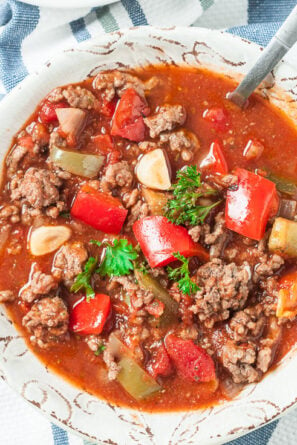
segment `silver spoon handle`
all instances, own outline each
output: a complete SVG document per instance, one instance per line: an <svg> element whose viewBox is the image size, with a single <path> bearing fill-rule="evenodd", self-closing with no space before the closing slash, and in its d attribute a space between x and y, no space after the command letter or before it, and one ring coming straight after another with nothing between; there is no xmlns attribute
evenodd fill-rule
<svg viewBox="0 0 297 445"><path fill-rule="evenodd" d="M264 50L256 63L247 74L234 92L228 93L227 98L231 100L242 107L248 98L261 82L272 70L297 40L297 5L296 5L281 27Z"/></svg>

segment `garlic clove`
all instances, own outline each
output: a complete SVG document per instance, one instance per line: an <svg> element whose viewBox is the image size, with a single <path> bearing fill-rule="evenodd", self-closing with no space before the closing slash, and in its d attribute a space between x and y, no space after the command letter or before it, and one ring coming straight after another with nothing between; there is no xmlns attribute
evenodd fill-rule
<svg viewBox="0 0 297 445"><path fill-rule="evenodd" d="M136 167L136 174L139 181L144 185L150 188L158 190L168 190L171 186L170 171L170 167L166 157L165 152L161 149L156 149L149 152L142 156L138 163Z"/></svg>
<svg viewBox="0 0 297 445"><path fill-rule="evenodd" d="M40 256L45 255L52 252L56 250L66 242L71 236L72 232L70 228L62 225L60 226L56 226L41 226L37 228L32 230L29 240L29 250L33 256Z"/></svg>

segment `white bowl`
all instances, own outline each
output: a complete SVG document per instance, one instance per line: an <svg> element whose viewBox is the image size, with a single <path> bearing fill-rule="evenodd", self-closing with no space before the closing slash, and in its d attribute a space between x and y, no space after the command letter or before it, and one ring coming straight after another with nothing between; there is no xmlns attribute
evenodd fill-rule
<svg viewBox="0 0 297 445"><path fill-rule="evenodd" d="M172 445L209 444L218 444L235 438L274 419L296 403L297 393L297 356L295 348L284 358L276 370L270 373L258 384L250 385L234 400L206 409L189 412L150 414L113 406L73 386L58 376L48 371L28 349L25 343L6 316L3 308L0 312L0 372L7 383L54 422L100 444L137 445L168 444ZM134 66L144 66L149 63L175 63L196 66L206 66L237 78L248 70L260 53L260 47L247 41L223 32L194 28L159 29L148 27L141 27L101 36L58 55L37 73L27 78L0 103L1 125L0 135L2 160L10 144L11 139L40 101L53 87L82 80L89 75L108 68L129 69ZM282 63L274 73L276 86L260 91L271 101L282 108L297 122L296 90L297 72L287 63Z"/></svg>
<svg viewBox="0 0 297 445"><path fill-rule="evenodd" d="M37 6L53 8L73 9L74 8L83 8L99 6L103 6L107 4L113 3L118 0L22 0L25 2Z"/></svg>

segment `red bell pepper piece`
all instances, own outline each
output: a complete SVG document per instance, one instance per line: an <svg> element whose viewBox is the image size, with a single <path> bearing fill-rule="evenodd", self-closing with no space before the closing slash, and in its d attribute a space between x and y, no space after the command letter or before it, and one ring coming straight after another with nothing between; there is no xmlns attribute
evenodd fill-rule
<svg viewBox="0 0 297 445"><path fill-rule="evenodd" d="M71 209L71 215L96 229L106 233L111 233L116 234L120 233L128 212L122 205L120 201L112 196L98 191L86 184L80 189L76 196Z"/></svg>
<svg viewBox="0 0 297 445"><path fill-rule="evenodd" d="M97 151L103 154L108 154L114 149L114 145L111 136L108 134L100 134L91 137L91 144L96 150Z"/></svg>
<svg viewBox="0 0 297 445"><path fill-rule="evenodd" d="M69 328L72 332L81 334L82 335L91 335L89 334L99 335L102 331L111 309L111 304L109 296L104 294L96 294L94 298L88 301L84 298L76 303L73 308L70 314Z"/></svg>
<svg viewBox="0 0 297 445"><path fill-rule="evenodd" d="M222 108L216 107L212 107L214 108L206 109L203 114L203 118L212 124L212 125L216 130L221 131L223 132L227 130L229 125L229 118L227 112Z"/></svg>
<svg viewBox="0 0 297 445"><path fill-rule="evenodd" d="M155 355L151 361L148 366L148 370L151 375L155 378L159 376L164 376L164 377L168 376L173 373L173 368L168 354L163 344L157 350Z"/></svg>
<svg viewBox="0 0 297 445"><path fill-rule="evenodd" d="M118 103L112 120L111 135L116 136L120 136L129 140L138 142L144 140L145 132L145 126L143 116L147 116L150 111L145 99L138 94L134 89L130 88L125 90L121 98Z"/></svg>
<svg viewBox="0 0 297 445"><path fill-rule="evenodd" d="M39 117L42 123L47 124L51 123L57 120L57 115L55 110L58 108L68 108L69 106L66 102L52 103L48 101L45 101L41 108L39 112Z"/></svg>
<svg viewBox="0 0 297 445"><path fill-rule="evenodd" d="M268 219L276 214L279 206L279 199L277 193L275 184L267 179L261 176L247 170L238 167L233 173L238 177L238 187L234 190L228 190L227 195L225 213L226 227L244 236L252 239L259 240L263 238Z"/></svg>
<svg viewBox="0 0 297 445"><path fill-rule="evenodd" d="M209 153L208 154L202 161L200 165L200 168L204 168L208 170L213 173L217 173L222 174L224 175L228 173L228 166L219 141L216 141L211 144Z"/></svg>
<svg viewBox="0 0 297 445"><path fill-rule="evenodd" d="M215 367L213 360L203 348L197 345L191 340L184 340L172 334L168 334L165 338L165 346L168 353L177 370L178 375L182 378L197 382L210 382L216 380Z"/></svg>
<svg viewBox="0 0 297 445"><path fill-rule="evenodd" d="M135 222L133 226L133 232L148 262L151 267L159 267L164 266L173 261L176 261L174 254L178 252L186 257L197 256L205 261L209 261L209 254L202 246L194 242L184 227L172 224L166 217L160 216L148 216Z"/></svg>

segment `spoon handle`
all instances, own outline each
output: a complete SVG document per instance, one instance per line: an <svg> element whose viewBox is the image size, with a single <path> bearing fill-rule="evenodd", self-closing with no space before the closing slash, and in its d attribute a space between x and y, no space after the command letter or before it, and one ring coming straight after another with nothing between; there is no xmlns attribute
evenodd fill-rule
<svg viewBox="0 0 297 445"><path fill-rule="evenodd" d="M240 106L243 106L248 98L261 82L271 71L293 45L297 40L297 5L296 5L281 27L264 50L255 64L246 75L239 85L234 91L227 94L227 98Z"/></svg>

